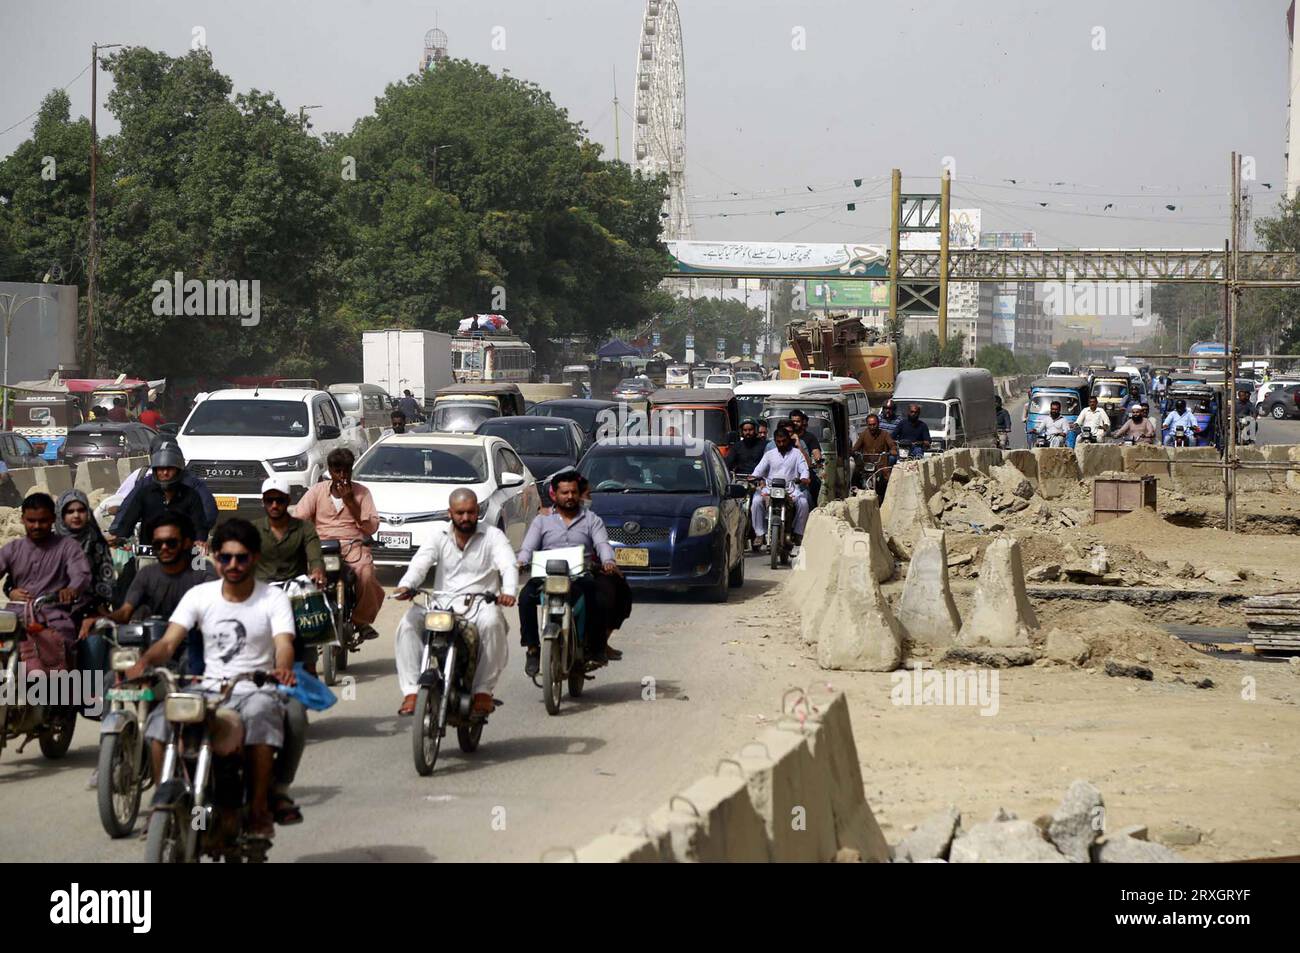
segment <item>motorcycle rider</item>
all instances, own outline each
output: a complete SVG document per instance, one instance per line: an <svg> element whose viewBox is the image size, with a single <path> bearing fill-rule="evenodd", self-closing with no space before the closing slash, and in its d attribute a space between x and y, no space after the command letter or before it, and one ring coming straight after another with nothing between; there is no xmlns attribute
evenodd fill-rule
<svg viewBox="0 0 1300 953"><path fill-rule="evenodd" d="M619 603L626 600L626 582L620 588L613 579L622 580L604 522L592 510L581 505L581 477L575 469L555 473L551 479L551 495L556 504L553 512L533 518L516 560L520 570L531 570L533 552L582 545L587 560L597 557L601 565L601 572L576 578L570 592L570 601L575 603L579 593L585 597L586 612L585 633L588 660L621 659L622 652L607 645L608 633L621 623ZM526 648L525 672L530 678L538 674L540 650L537 614L544 577L529 578L518 598L522 645Z"/></svg>
<svg viewBox="0 0 1300 953"><path fill-rule="evenodd" d="M1053 400L1050 404L1048 418L1041 420L1035 430L1036 435L1048 438L1049 446L1062 447L1067 446L1067 440L1074 427L1061 413L1061 403Z"/></svg>
<svg viewBox="0 0 1300 953"><path fill-rule="evenodd" d="M890 465L898 459L898 447L893 437L881 428L879 415L869 414L867 418L867 427L859 433L851 449L852 454L862 454L865 462L874 458L877 468L874 475L877 495L883 499L890 472Z"/></svg>
<svg viewBox="0 0 1300 953"><path fill-rule="evenodd" d="M107 534L109 543L116 543L135 534L138 525L149 523L165 512L182 512L189 518L196 531L196 541L205 542L212 527L204 501L197 489L183 481L185 461L175 444L164 444L150 456L151 479L139 479L114 519Z"/></svg>
<svg viewBox="0 0 1300 953"><path fill-rule="evenodd" d="M753 419L747 418L741 422L739 438L728 457L727 463L733 473L739 476L750 474L761 459L765 451L765 443L759 438L756 425Z"/></svg>
<svg viewBox="0 0 1300 953"><path fill-rule="evenodd" d="M1110 422L1108 414L1099 408L1098 401L1094 394L1088 397L1088 407L1078 415L1076 423L1080 430L1090 427L1094 438L1100 442L1110 430Z"/></svg>
<svg viewBox="0 0 1300 953"><path fill-rule="evenodd" d="M1111 434L1112 439L1122 440L1128 437L1134 438L1135 443L1154 445L1158 437L1158 433L1152 421L1145 416L1146 405L1138 405L1131 410L1132 417L1117 430Z"/></svg>
<svg viewBox="0 0 1300 953"><path fill-rule="evenodd" d="M371 493L365 486L351 481L354 456L347 448L335 448L326 459L330 482L321 481L309 488L291 513L297 518L313 522L320 540L356 541L369 537L378 530L379 518ZM362 638L367 640L377 638L379 633L372 627L384 598L384 590L376 578L371 552L365 545L343 545L343 556L356 576L356 605L351 619Z"/></svg>
<svg viewBox="0 0 1300 953"><path fill-rule="evenodd" d="M1173 409L1166 416L1162 425L1164 436L1163 442L1165 446L1173 445L1176 427L1183 426L1186 430L1186 435L1189 445L1194 445L1196 436L1199 432L1195 415L1188 411L1186 401L1182 399L1176 399Z"/></svg>
<svg viewBox="0 0 1300 953"><path fill-rule="evenodd" d="M477 627L479 638L478 656L472 689L474 713L489 714L494 710L493 690L508 661L508 623L500 608L515 606L518 577L514 552L503 530L480 523L481 511L473 490L463 486L453 491L448 502L450 525L446 531L436 533L416 552L399 584L394 597L402 602L413 598L432 567L435 573L433 589L441 592L472 593L490 591L497 595L495 605L477 599L466 618ZM395 638L395 659L403 701L397 713L401 716L413 715L416 706L422 651L421 634L424 624L424 609L412 605L399 622Z"/></svg>
<svg viewBox="0 0 1300 953"><path fill-rule="evenodd" d="M117 513L141 480L152 480L152 471L148 465L131 472L114 493L103 500L96 508L95 512L97 517L104 519ZM183 470L179 478L181 483L198 493L203 505L207 525L211 527L216 525L218 513L214 497L204 480L188 470ZM150 455L154 454L165 445L170 446L179 453L179 446L174 436L167 434L157 434L150 442Z"/></svg>
<svg viewBox="0 0 1300 953"><path fill-rule="evenodd" d="M760 492L754 494L751 503L751 520L757 540L762 540L766 534L766 513L769 490L766 482L777 477L786 479L789 498L794 501L796 511L792 539L795 545L800 545L809 510L807 488L810 482L806 457L794 448L792 435L786 426L777 426L774 437L775 446L766 452L751 476L762 480Z"/></svg>
<svg viewBox="0 0 1300 953"><path fill-rule="evenodd" d="M995 426L999 436L999 443L1005 446L1009 444L1009 435L1012 425L1012 420L1010 415L1003 405L1003 398L999 395L995 395L996 421Z"/></svg>
<svg viewBox="0 0 1300 953"><path fill-rule="evenodd" d="M881 427L888 432L893 433L900 422L896 412L895 405L891 397L883 403L880 414Z"/></svg>
<svg viewBox="0 0 1300 953"><path fill-rule="evenodd" d="M256 579L255 572L262 537L251 523L235 517L218 528L213 537L213 549L221 580L198 585L186 592L171 617L165 635L145 652L139 663L127 672L127 679L138 678L151 666L164 665L195 627L203 633L205 685L215 686L240 674L270 670L275 680L285 685L294 685L293 662L294 616L287 594ZM242 746L249 789L249 833L263 837L274 836L274 818L268 802L275 754L284 741L284 710L275 686L256 687L252 681L240 681L222 707L237 712L244 731L230 734L218 719L213 738L213 750L217 757L235 753ZM150 711L144 736L150 740L155 786L161 773L164 745L170 738L163 705Z"/></svg>
<svg viewBox="0 0 1300 953"><path fill-rule="evenodd" d="M921 413L919 405L910 403L906 418L898 423L893 430L893 435L896 442L900 443L907 442L920 445L927 450L932 439L927 424L921 418ZM882 416L882 427L886 424Z"/></svg>
<svg viewBox="0 0 1300 953"><path fill-rule="evenodd" d="M821 483L816 467L821 463L823 458L819 439L808 431L808 415L803 411L796 408L789 413L789 425L791 433L797 447L804 453L807 460L810 474L809 499L814 502L819 499Z"/></svg>
<svg viewBox="0 0 1300 953"><path fill-rule="evenodd" d="M0 548L0 577L6 577L6 590L10 601L26 603L48 592L57 590L59 603L72 604L91 587L91 569L81 546L74 537L54 534L55 502L47 493L37 492L27 496L19 507L25 535ZM66 669L67 653L71 651L77 633L68 610L59 606L48 606L41 610L48 635L34 641L39 659L27 661L29 668Z"/></svg>

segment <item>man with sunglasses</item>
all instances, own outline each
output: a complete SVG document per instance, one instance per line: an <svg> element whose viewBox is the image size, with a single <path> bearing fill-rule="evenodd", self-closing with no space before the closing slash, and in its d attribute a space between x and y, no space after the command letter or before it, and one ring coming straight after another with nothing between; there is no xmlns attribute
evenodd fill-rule
<svg viewBox="0 0 1300 953"><path fill-rule="evenodd" d="M284 592L256 579L255 568L262 538L253 524L235 517L216 529L211 545L222 581L199 584L186 593L173 613L165 635L145 652L140 662L127 673L127 678L138 678L148 667L166 663L194 627L203 633L205 691L216 691L224 681L259 671L269 671L280 684L294 685L293 660L294 618L290 600ZM256 686L251 680L240 681L222 707L238 713L243 732L216 732L213 748L220 756L242 749L250 788L248 831L255 836L274 836L274 820L268 801L276 752L284 743L284 709L275 685ZM161 772L164 744L169 737L162 705L151 711L144 734L152 743L152 761L155 784Z"/></svg>
<svg viewBox="0 0 1300 953"><path fill-rule="evenodd" d="M217 575L205 559L197 569L192 556L194 529L188 517L181 513L164 513L144 528L144 534L154 549L157 563L146 566L134 576L121 604L109 617L120 625L138 617L154 616L170 618L184 595L196 585L217 580ZM196 631L190 634L187 670L192 674L202 674L203 655L201 635ZM88 633L95 620L91 619L83 623L83 634Z"/></svg>

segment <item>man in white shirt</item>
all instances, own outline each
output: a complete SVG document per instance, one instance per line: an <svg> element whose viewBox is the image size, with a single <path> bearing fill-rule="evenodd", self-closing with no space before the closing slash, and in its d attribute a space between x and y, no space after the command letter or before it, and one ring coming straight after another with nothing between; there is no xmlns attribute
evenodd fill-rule
<svg viewBox="0 0 1300 953"><path fill-rule="evenodd" d="M1063 447L1067 446L1069 435L1074 425L1061 415L1061 405L1059 401L1051 401L1049 409L1049 416L1041 420L1035 430L1036 435L1047 437L1049 447Z"/></svg>
<svg viewBox="0 0 1300 953"><path fill-rule="evenodd" d="M767 451L750 476L764 481L761 491L753 495L751 503L751 521L757 538L762 539L766 533L766 504L769 491L766 482L780 477L786 480L788 490L796 508L793 540L797 546L800 542L809 512L809 502L805 489L808 485L810 476L807 460L803 453L794 448L791 433L787 427L781 426L775 431L773 448Z"/></svg>
<svg viewBox="0 0 1300 953"><path fill-rule="evenodd" d="M200 584L187 591L171 616L164 636L144 653L139 663L127 673L127 678L137 678L149 667L166 665L194 627L202 632L204 652L203 690L217 693L222 682L257 671L269 672L280 684L293 685L294 615L286 593L256 580L254 568L262 545L259 531L249 522L233 518L218 528L211 542L221 580ZM230 732L219 719L213 733L213 753L222 757L243 748L250 787L249 833L267 838L274 835L274 825L267 799L275 753L283 744L284 709L274 684L259 689L250 679L237 683L224 707L238 713L242 730ZM155 785L161 773L164 745L170 738L163 705L156 705L146 722L146 738L151 739Z"/></svg>
<svg viewBox="0 0 1300 953"><path fill-rule="evenodd" d="M1175 408L1167 414L1163 422L1164 438L1163 443L1167 446L1173 445L1177 427L1182 425L1185 429L1185 434L1189 446L1196 445L1197 423L1195 415L1189 411L1185 400L1180 399L1175 402Z"/></svg>
<svg viewBox="0 0 1300 953"><path fill-rule="evenodd" d="M1096 396L1090 396L1088 400L1088 406L1078 417L1076 422L1081 432L1085 428L1091 428L1093 438L1101 442L1110 430L1110 422L1109 415L1099 408Z"/></svg>
<svg viewBox="0 0 1300 953"><path fill-rule="evenodd" d="M493 526L481 526L479 504L473 491L462 486L451 494L448 510L451 524L445 532L438 532L416 552L394 595L399 600L411 600L435 563L434 590L449 593L473 593L489 591L498 595L494 605L477 599L466 618L478 628L479 654L472 687L474 712L489 714L494 708L492 692L508 660L508 624L499 607L515 606L518 574L514 552L504 532ZM422 638L424 609L412 605L397 627L395 653L399 684L404 697L398 715L412 715L415 709L423 650ZM459 601L452 608L461 609Z"/></svg>

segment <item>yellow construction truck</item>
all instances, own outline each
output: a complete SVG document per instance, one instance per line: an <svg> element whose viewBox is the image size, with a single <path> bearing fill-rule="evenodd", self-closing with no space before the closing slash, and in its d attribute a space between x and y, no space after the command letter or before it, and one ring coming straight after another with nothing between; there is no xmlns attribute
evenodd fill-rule
<svg viewBox="0 0 1300 953"><path fill-rule="evenodd" d="M856 378L866 391L874 408L893 393L898 361L897 346L886 339L880 330L863 326L861 319L852 317L826 317L791 323L787 329L789 345L780 355L779 379L798 379L801 370L830 370L833 375Z"/></svg>

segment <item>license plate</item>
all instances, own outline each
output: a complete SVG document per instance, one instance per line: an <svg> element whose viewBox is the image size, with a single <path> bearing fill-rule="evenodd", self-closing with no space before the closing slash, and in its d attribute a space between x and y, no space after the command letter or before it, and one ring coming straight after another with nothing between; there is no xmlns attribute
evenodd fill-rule
<svg viewBox="0 0 1300 953"><path fill-rule="evenodd" d="M128 688L111 688L106 693L106 698L111 701L133 702L144 701L154 701L153 689L146 688L142 689Z"/></svg>
<svg viewBox="0 0 1300 953"><path fill-rule="evenodd" d="M234 511L238 509L238 496L218 495L214 497L218 511Z"/></svg>
<svg viewBox="0 0 1300 953"><path fill-rule="evenodd" d="M410 549L412 546L412 534L408 532L404 533L388 532L381 532L377 534L377 540L380 546L395 549Z"/></svg>
<svg viewBox="0 0 1300 953"><path fill-rule="evenodd" d="M649 550L644 548L618 548L615 552L615 561L618 566L641 567L649 567Z"/></svg>

